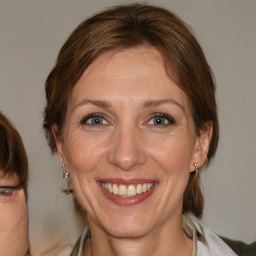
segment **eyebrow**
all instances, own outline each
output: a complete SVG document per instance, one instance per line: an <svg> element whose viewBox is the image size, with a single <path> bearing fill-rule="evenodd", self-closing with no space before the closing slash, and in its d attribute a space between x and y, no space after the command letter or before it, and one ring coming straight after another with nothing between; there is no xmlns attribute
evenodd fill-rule
<svg viewBox="0 0 256 256"><path fill-rule="evenodd" d="M91 104L92 105L103 108L111 108L111 104L109 102L100 100L93 100L85 99L81 101L81 102L74 106L73 110L80 106L85 105Z"/></svg>
<svg viewBox="0 0 256 256"><path fill-rule="evenodd" d="M144 108L147 108L159 106L165 104L174 104L181 108L184 113L185 113L185 109L183 105L176 101L170 98L166 99L158 100L151 100L147 101L143 104ZM74 106L73 110L80 106L85 105L91 104L92 105L103 108L111 108L111 103L103 100L95 100L85 99L83 100L75 106Z"/></svg>
<svg viewBox="0 0 256 256"><path fill-rule="evenodd" d="M174 104L178 106L180 108L181 108L184 113L185 113L185 109L183 105L176 101L170 98L166 99L160 100L153 100L147 101L144 103L144 107L148 108L151 107L159 106L165 104Z"/></svg>

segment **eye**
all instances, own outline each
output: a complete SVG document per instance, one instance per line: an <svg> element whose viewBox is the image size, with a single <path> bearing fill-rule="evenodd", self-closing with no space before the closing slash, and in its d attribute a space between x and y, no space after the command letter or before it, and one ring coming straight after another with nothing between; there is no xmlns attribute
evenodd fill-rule
<svg viewBox="0 0 256 256"><path fill-rule="evenodd" d="M175 119L170 116L166 114L158 113L159 114L154 114L150 119L147 124L149 125L158 126L165 126L174 125L175 123Z"/></svg>
<svg viewBox="0 0 256 256"><path fill-rule="evenodd" d="M12 194L15 189L14 187L0 187L0 196L2 195L9 196L7 195L12 195Z"/></svg>
<svg viewBox="0 0 256 256"><path fill-rule="evenodd" d="M98 113L94 113L96 114L91 114L87 116L86 116L81 120L81 124L84 125L90 125L94 126L101 125L107 125L108 123L102 114Z"/></svg>

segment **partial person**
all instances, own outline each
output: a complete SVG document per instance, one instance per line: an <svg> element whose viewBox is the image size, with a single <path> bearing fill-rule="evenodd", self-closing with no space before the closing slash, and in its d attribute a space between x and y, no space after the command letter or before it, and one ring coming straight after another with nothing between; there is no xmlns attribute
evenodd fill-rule
<svg viewBox="0 0 256 256"><path fill-rule="evenodd" d="M61 49L54 67L46 81L46 97L47 103L44 114L44 126L51 152L57 152L63 170L64 177L71 180L75 196L87 217L89 225L84 231L72 252L71 256L134 255L218 256L232 256L237 254L216 234L202 225L199 220L202 216L204 200L200 187L201 170L209 165L216 152L219 134L219 128L215 95L215 83L211 69L199 44L188 26L176 15L163 8L139 4L132 4L115 7L97 14L85 20L74 30Z"/></svg>
<svg viewBox="0 0 256 256"><path fill-rule="evenodd" d="M0 112L0 188L0 255L11 256L29 256L28 222L27 199L28 166L27 156L20 135L11 122Z"/></svg>

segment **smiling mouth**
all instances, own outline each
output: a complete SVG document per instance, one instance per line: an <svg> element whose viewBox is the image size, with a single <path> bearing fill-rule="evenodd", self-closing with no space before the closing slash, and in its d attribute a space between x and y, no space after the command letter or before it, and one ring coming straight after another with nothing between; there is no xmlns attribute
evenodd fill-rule
<svg viewBox="0 0 256 256"><path fill-rule="evenodd" d="M110 193L116 195L114 196L129 198L129 197L133 197L137 195L140 195L149 191L155 186L155 183L147 183L131 184L127 185L123 184L118 184L107 182L103 182L101 181L100 183L101 187Z"/></svg>

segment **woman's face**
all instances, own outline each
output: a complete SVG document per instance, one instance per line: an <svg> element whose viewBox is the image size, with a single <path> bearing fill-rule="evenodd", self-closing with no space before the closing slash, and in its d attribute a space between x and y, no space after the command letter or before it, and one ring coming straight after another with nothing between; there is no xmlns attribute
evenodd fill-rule
<svg viewBox="0 0 256 256"><path fill-rule="evenodd" d="M25 255L27 251L29 246L28 241L28 216L25 196L24 189L21 188L19 189L14 188L19 184L19 180L16 175L10 176L4 175L4 171L0 170L0 255L7 255L18 256Z"/></svg>
<svg viewBox="0 0 256 256"><path fill-rule="evenodd" d="M170 78L166 73L163 61L158 51L153 48L137 48L115 52L103 53L89 66L75 86L69 100L67 114L62 138L57 139L58 153L62 163L66 164L66 170L70 173L75 193L80 203L86 211L91 229L96 228L118 237L136 237L158 229L168 223L179 223L182 209L183 195L190 173L195 170L194 163L200 166L205 162L210 138L210 132L201 132L200 136L196 135L189 104L186 95ZM52 131L56 133L56 126Z"/></svg>

